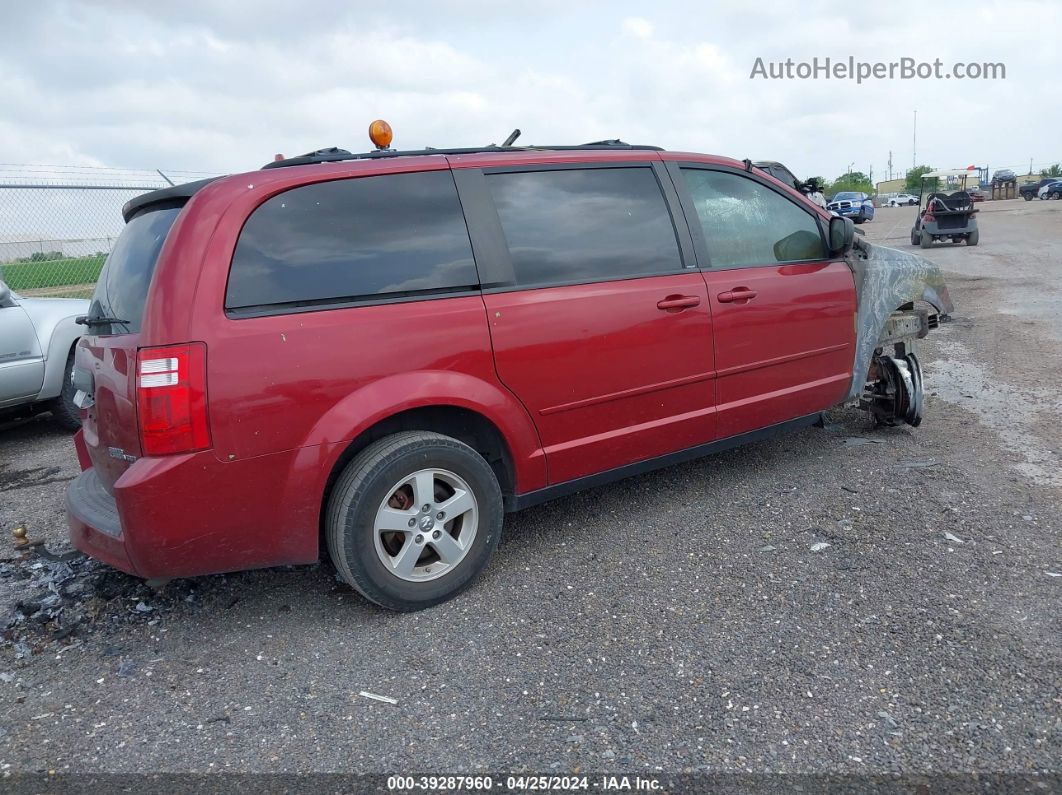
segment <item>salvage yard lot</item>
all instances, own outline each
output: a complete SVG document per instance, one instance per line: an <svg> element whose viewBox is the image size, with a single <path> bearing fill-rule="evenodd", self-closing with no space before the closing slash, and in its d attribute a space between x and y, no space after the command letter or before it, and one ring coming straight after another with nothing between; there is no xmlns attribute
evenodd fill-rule
<svg viewBox="0 0 1062 795"><path fill-rule="evenodd" d="M843 772L847 773L1058 770L1062 669L1062 556L1060 552L1062 398L1048 374L1062 372L1062 204L1013 201L983 204L979 247L943 246L926 253L945 269L957 313L924 346L928 407L923 427L873 430L857 410L835 410L831 428L811 429L576 495L509 517L498 555L474 588L443 606L406 616L375 609L336 581L327 564L178 581L157 594L133 579L77 560L60 602L73 631L66 635L49 620L47 581L67 564L9 562L0 569L0 627L17 611L32 616L8 628L0 655L0 769L7 771L359 770L372 772L666 770ZM7 532L19 522L54 552L65 551L62 489L77 470L70 440L42 419L0 428L0 524ZM864 229L869 238L906 249L913 208L881 208ZM391 697L395 705L364 698L362 690Z"/></svg>

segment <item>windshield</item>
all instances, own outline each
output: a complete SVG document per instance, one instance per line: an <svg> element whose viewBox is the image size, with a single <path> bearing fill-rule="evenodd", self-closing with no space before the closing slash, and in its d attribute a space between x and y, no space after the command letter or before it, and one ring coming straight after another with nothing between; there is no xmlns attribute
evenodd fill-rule
<svg viewBox="0 0 1062 795"><path fill-rule="evenodd" d="M782 166L774 166L771 171L772 175L787 185L794 187L799 183L795 176L784 167Z"/></svg>
<svg viewBox="0 0 1062 795"><path fill-rule="evenodd" d="M834 198L835 201L842 200L861 200L862 194L855 192L842 192L835 195Z"/></svg>
<svg viewBox="0 0 1062 795"><path fill-rule="evenodd" d="M180 208L171 207L140 214L132 219L121 233L105 263L94 293L89 313L91 317L104 317L120 319L122 323L112 323L110 333L137 333L140 329L147 294L160 250Z"/></svg>

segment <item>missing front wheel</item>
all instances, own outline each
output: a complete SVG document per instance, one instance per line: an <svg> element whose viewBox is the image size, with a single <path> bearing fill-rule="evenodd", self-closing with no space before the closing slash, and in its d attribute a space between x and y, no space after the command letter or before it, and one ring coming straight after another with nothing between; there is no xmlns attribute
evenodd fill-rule
<svg viewBox="0 0 1062 795"><path fill-rule="evenodd" d="M924 397L922 371L917 356L913 353L901 353L897 350L896 355L878 354L873 361L869 379L860 404L867 409L878 425L894 426L904 422L916 428L922 422Z"/></svg>

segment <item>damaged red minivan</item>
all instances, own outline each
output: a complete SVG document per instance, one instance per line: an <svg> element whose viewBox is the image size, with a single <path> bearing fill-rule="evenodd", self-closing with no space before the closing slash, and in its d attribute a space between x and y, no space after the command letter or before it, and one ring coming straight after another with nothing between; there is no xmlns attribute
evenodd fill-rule
<svg viewBox="0 0 1062 795"><path fill-rule="evenodd" d="M271 163L263 170L149 192L124 206L126 227L105 264L76 354L75 379L84 425L74 441L83 472L66 491L73 544L123 571L154 580L318 560L326 550L342 578L374 602L403 611L432 605L458 594L485 567L498 543L504 512L815 422L822 411L845 401L861 401L881 422L921 421L921 371L912 345L952 309L939 270L920 257L855 241L851 221L832 216L748 162L609 141L580 146L349 153L335 149Z"/></svg>

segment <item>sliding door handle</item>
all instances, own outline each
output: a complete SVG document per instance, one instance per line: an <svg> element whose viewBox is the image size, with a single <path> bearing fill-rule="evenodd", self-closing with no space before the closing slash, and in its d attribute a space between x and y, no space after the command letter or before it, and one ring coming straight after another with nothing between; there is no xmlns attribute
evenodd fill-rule
<svg viewBox="0 0 1062 795"><path fill-rule="evenodd" d="M754 298L758 295L757 291L742 287L738 287L728 291L717 294L717 300L722 303L746 302Z"/></svg>
<svg viewBox="0 0 1062 795"><path fill-rule="evenodd" d="M658 301L656 305L658 309L668 311L678 311L687 308L698 306L700 303L700 297L696 296L691 296L678 295L674 296L670 296L662 300Z"/></svg>

